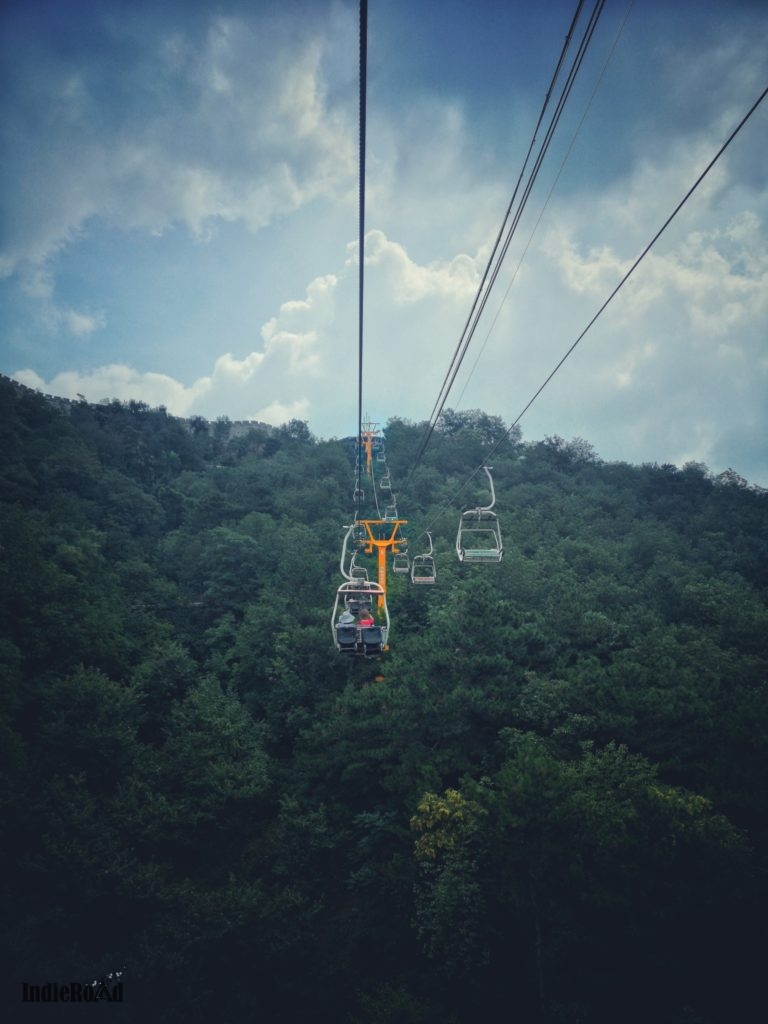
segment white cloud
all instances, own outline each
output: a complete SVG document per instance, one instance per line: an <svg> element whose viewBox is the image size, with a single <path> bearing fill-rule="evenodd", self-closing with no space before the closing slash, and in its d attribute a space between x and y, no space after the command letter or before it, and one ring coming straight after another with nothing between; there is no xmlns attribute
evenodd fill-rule
<svg viewBox="0 0 768 1024"><path fill-rule="evenodd" d="M676 303L675 320L683 313L697 332L712 336L721 336L764 317L768 308L768 250L758 251L759 221L751 216L738 219L723 229L691 232L680 241L674 250L666 252L652 250L634 272L627 285L613 300L611 314L627 322L665 303ZM551 233L546 244L546 253L558 264L567 287L575 293L590 296L595 300L595 312L631 267L633 260L620 256L611 245L581 252L573 237L562 231Z"/></svg>
<svg viewBox="0 0 768 1024"><path fill-rule="evenodd" d="M141 373L124 364L110 364L86 372L66 371L56 374L48 383L33 371L27 369L18 371L12 375L18 381L41 391L72 399L81 395L91 402L116 399L122 401L136 400L145 402L151 406L165 406L173 415L187 416L196 396L207 387L207 380L198 381L192 388L187 388L168 375L151 372Z"/></svg>
<svg viewBox="0 0 768 1024"><path fill-rule="evenodd" d="M631 261L621 258L609 247L591 248L585 253L580 252L576 241L566 229L562 228L549 233L543 247L544 251L561 270L567 287L577 294L585 294L595 298L606 298L631 266Z"/></svg>
<svg viewBox="0 0 768 1024"><path fill-rule="evenodd" d="M214 380L246 383L257 373L265 358L264 353L258 352L252 352L242 360L237 359L229 352L216 359L213 375Z"/></svg>
<svg viewBox="0 0 768 1024"><path fill-rule="evenodd" d="M129 62L118 71L106 60L78 70L52 54L29 56L21 50L14 75L15 93L5 100L7 182L1 211L8 226L6 247L0 258L5 276L26 261L39 264L56 255L96 219L120 228L162 232L178 222L202 239L221 221L242 220L254 231L316 199L347 192L353 183L356 164L354 112L350 102L329 102L324 74L329 70L322 58L330 42L310 26L276 38L261 22L265 15L246 18L213 18L208 33L199 38L176 27L138 51L129 47L120 56ZM114 93L137 86L121 110L113 110ZM46 120L46 136L39 140L28 128L38 118ZM113 46L116 21L111 23L102 42ZM127 25L117 41L122 46L132 31Z"/></svg>
<svg viewBox="0 0 768 1024"><path fill-rule="evenodd" d="M48 386L42 377L33 370L29 369L25 369L16 372L13 376L14 379L28 387L48 394ZM60 393L59 393L61 397L69 397Z"/></svg>
<svg viewBox="0 0 768 1024"><path fill-rule="evenodd" d="M88 336L106 325L106 316L102 313L92 314L79 311L72 309L66 309L61 311L61 318L64 325L69 332L78 337Z"/></svg>
<svg viewBox="0 0 768 1024"><path fill-rule="evenodd" d="M365 236L365 262L379 277L379 284L384 286L392 300L399 305L408 305L428 299L444 297L465 301L472 298L480 281L475 259L465 254L459 254L448 262L435 261L427 265L420 265L410 258L403 245L390 240L381 230L371 230ZM358 243L352 243L348 246L351 255L346 266L353 266L359 263Z"/></svg>
<svg viewBox="0 0 768 1024"><path fill-rule="evenodd" d="M65 371L46 382L31 370L20 370L13 376L42 390L73 398L82 393L92 402L108 398L140 400L180 416L200 414L212 418L225 414L233 418L257 418L273 423L292 418L313 418L320 435L345 433L347 424L334 395L351 404L356 392L356 304L357 300L356 245L348 246L349 256L337 273L322 274L309 282L303 298L282 302L277 313L261 327L262 348L239 357L229 351L215 358L211 373L186 384L167 374L140 371L117 362L84 372ZM476 286L477 273L474 260L465 254L449 262L423 266L411 259L403 246L388 239L381 231L372 231L365 239L371 304L401 310L403 329L386 346L378 343L379 326L373 325L368 350L368 380L372 389L397 387L404 401L413 400L420 389L419 373L404 372L417 349L424 348L423 322L435 327L461 315ZM95 325L96 318L71 313L71 325L83 331Z"/></svg>
<svg viewBox="0 0 768 1024"><path fill-rule="evenodd" d="M283 402L276 398L259 407L255 413L246 411L258 406L260 388L256 379L264 357L263 353L252 353L241 361L227 354L218 358L210 376L202 377L189 386L166 374L138 371L124 364L110 364L87 372L67 371L58 374L47 382L32 369L18 370L13 376L19 382L43 392L74 399L81 395L91 402L116 399L122 401L141 401L153 407L163 406L173 415L184 417L203 414L213 419L228 412L236 419L256 419L275 424L306 416L311 405L308 398L299 398ZM217 411L208 411L212 405Z"/></svg>
<svg viewBox="0 0 768 1024"><path fill-rule="evenodd" d="M301 399L288 404L275 401L259 410L252 417L246 417L277 426L286 423L293 419L305 420L309 412L310 404L307 399Z"/></svg>
<svg viewBox="0 0 768 1024"><path fill-rule="evenodd" d="M31 265L26 267L20 281L21 289L24 294L34 299L52 300L54 289L54 280L50 269L37 265Z"/></svg>
<svg viewBox="0 0 768 1024"><path fill-rule="evenodd" d="M618 389L624 389L631 386L637 370L641 364L653 359L657 353L657 346L652 342L646 342L626 353L624 357L619 359L611 371Z"/></svg>
<svg viewBox="0 0 768 1024"><path fill-rule="evenodd" d="M326 337L334 322L335 304L335 293L339 278L331 273L315 279L309 283L305 300L290 300L281 305L279 315L269 320L261 329L266 351L271 357L279 357L281 350L288 353L290 371L316 372L321 366L322 356L319 346L321 334Z"/></svg>
<svg viewBox="0 0 768 1024"><path fill-rule="evenodd" d="M108 319L103 311L91 311L79 310L67 305L58 305L55 296L55 279L49 267L32 264L27 264L20 276L19 284L21 293L36 302L39 321L45 327L46 331L56 333L62 330L75 337L82 339L105 327Z"/></svg>

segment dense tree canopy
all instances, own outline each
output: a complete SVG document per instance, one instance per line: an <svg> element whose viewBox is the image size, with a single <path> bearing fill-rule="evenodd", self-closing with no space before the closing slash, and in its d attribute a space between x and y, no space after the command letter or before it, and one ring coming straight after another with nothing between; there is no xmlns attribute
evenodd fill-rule
<svg viewBox="0 0 768 1024"><path fill-rule="evenodd" d="M390 578L391 649L381 661L346 658L333 650L330 622L344 528L352 516L354 443L316 440L300 421L281 428L181 421L139 403L57 404L3 379L0 383L0 607L3 960L14 983L83 980L123 970L125 1017L149 1006L156 1021L329 1019L344 1024L472 1024L479 1020L710 1023L748 1018L758 1001L768 873L768 607L768 496L731 472L713 477L704 466L605 464L584 439L527 442L496 418L477 412L445 412L416 472L409 477L425 426L393 418L385 428L387 464L396 483L412 554L433 535L438 578L434 588ZM491 451L505 551L500 565L460 565L453 549L459 511L487 499L482 474L469 478Z"/></svg>

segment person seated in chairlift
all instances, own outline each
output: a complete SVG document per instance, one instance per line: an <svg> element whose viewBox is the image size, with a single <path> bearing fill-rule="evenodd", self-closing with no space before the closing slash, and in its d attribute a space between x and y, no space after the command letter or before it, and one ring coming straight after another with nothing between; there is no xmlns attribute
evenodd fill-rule
<svg viewBox="0 0 768 1024"><path fill-rule="evenodd" d="M353 624L355 621L354 615L350 611L345 609L341 613L338 620L338 626L345 626Z"/></svg>
<svg viewBox="0 0 768 1024"><path fill-rule="evenodd" d="M369 608L362 608L359 613L358 624L361 628L371 627L375 625L374 619Z"/></svg>

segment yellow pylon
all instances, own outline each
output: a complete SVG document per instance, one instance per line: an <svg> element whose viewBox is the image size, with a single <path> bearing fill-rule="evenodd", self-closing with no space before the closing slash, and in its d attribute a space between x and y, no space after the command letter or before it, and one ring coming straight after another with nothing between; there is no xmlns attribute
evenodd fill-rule
<svg viewBox="0 0 768 1024"><path fill-rule="evenodd" d="M403 519L388 520L380 519L359 520L359 525L365 528L366 537L359 542L366 554L372 554L375 549L377 553L378 565L378 582L384 592L378 596L378 603L380 607L384 604L387 587L387 572L386 561L388 552L399 553L406 542L404 538L398 535L400 527L406 525L408 521Z"/></svg>

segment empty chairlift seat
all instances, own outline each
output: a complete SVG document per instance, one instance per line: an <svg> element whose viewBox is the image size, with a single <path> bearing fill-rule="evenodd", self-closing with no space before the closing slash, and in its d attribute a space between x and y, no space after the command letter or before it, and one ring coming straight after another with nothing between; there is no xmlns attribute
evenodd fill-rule
<svg viewBox="0 0 768 1024"><path fill-rule="evenodd" d="M425 553L414 555L411 566L411 582L415 584L434 584L436 581L436 567L433 552L433 548L431 534L427 531L427 536L429 540L429 550Z"/></svg>
<svg viewBox="0 0 768 1024"><path fill-rule="evenodd" d="M411 569L411 581L415 584L434 584L436 581L436 568L433 556L429 555L416 555L413 559Z"/></svg>
<svg viewBox="0 0 768 1024"><path fill-rule="evenodd" d="M459 528L456 544L457 553L460 561L470 563L499 563L502 559L503 549L498 521L495 517L491 520L487 518L479 519L467 519L465 513Z"/></svg>
<svg viewBox="0 0 768 1024"><path fill-rule="evenodd" d="M369 579L368 571L366 567L356 565L356 555L353 553L349 568L349 576L350 580L361 581L359 582L368 583Z"/></svg>
<svg viewBox="0 0 768 1024"><path fill-rule="evenodd" d="M410 567L410 562L407 549L403 551L397 552L393 555L392 566L392 572L399 574L408 574Z"/></svg>
<svg viewBox="0 0 768 1024"><path fill-rule="evenodd" d="M492 509L495 502L495 493L489 467L483 467L488 478L491 492L491 501L489 505L464 511L461 516L456 540L456 551L460 561L470 563L499 563L502 559L503 547L499 521Z"/></svg>

